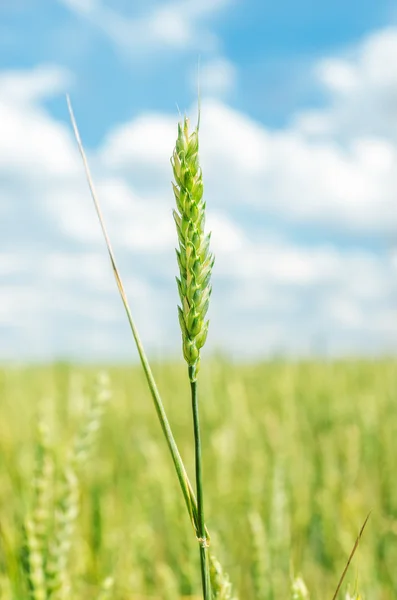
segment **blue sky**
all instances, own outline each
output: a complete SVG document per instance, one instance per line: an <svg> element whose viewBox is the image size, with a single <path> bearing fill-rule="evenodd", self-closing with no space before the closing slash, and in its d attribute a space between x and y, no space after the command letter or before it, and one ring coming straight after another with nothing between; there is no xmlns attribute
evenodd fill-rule
<svg viewBox="0 0 397 600"><path fill-rule="evenodd" d="M391 0L344 2L224 0L125 1L61 0L50 2L16 0L0 5L0 117L4 125L0 145L0 215L2 232L0 250L0 358L41 360L63 357L116 360L134 356L68 121L65 94L69 91L141 333L151 352L160 356L179 351L173 247L177 239L172 225L169 157L173 147L179 108L195 117L198 60L202 90L203 121L201 147L209 217L216 255L209 346L240 357L263 356L277 352L304 355L323 350L330 354L382 354L397 348L395 243L397 222L395 207L397 145L397 12Z"/></svg>
<svg viewBox="0 0 397 600"><path fill-rule="evenodd" d="M393 17L392 0L366 1L359 3L339 1L319 3L312 0L269 2L246 0L219 1L219 10L210 11L201 28L208 34L216 37L214 44L207 44L206 36L185 48L171 45L151 48L144 44L129 47L124 42L115 43L91 17L72 8L80 3L63 0L53 2L16 1L2 7L3 51L0 58L2 68L30 68L48 62L68 68L76 79L73 92L79 112L92 114L96 117L86 124L87 143L97 143L114 122L126 120L141 110L171 110L176 102L189 106L196 92L186 85L186 71L195 69L199 54L203 61L218 54L230 61L238 71L239 81L232 93L233 106L246 112L271 127L285 125L291 113L299 107L322 103L324 99L310 72L313 62L324 55L337 54L356 44L374 30L391 24ZM131 3L123 2L101 3L103 7L111 7L120 19L140 18L169 3L145 1ZM59 118L64 116L63 106L52 107Z"/></svg>

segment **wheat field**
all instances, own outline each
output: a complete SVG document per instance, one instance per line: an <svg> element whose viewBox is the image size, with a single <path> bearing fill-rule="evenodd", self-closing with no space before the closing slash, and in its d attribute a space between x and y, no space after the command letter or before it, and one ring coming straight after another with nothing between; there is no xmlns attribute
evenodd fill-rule
<svg viewBox="0 0 397 600"><path fill-rule="evenodd" d="M211 533L211 545L241 600L266 600L289 597L292 577L302 576L313 599L331 599L360 528L370 510L371 516L340 592L341 598L358 590L364 599L389 600L397 598L397 487L395 479L397 427L397 364L393 361L283 362L237 365L218 358L204 360L201 374L203 465L206 487L206 520ZM73 598L168 599L201 597L197 545L141 368L137 366L107 367L112 391L92 453L79 470L78 501L80 508L72 534L68 562ZM87 396L98 368L59 364L51 366L1 368L0 382L0 599L27 598L28 590L22 567L24 548L23 526L31 506L34 483L38 417L46 423L56 473L63 468L67 451L87 409ZM153 368L172 427L189 475L194 471L191 416L185 368L181 363L160 363ZM105 587L113 581L111 593Z"/></svg>

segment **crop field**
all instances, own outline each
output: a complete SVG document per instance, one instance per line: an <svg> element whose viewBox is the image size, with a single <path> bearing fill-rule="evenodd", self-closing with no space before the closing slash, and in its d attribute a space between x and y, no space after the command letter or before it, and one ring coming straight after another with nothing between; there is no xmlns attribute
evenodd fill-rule
<svg viewBox="0 0 397 600"><path fill-rule="evenodd" d="M397 421L397 365L392 360L290 363L277 361L261 364L238 365L216 358L202 361L200 398L206 519L211 538L210 548L233 583L233 596L245 600L291 599L291 581L301 575L313 599L331 599L361 527L369 511L370 517L338 597L360 593L363 599L390 600L397 598L397 486L396 475ZM84 422L97 368L60 365L19 368L4 367L0 372L0 599L27 599L26 544L34 499L46 479L46 501L41 503L41 522L47 524L42 536L53 535L48 556L67 574L71 598L159 599L200 598L201 589L197 542L141 367L108 367L110 398L87 429L90 435L102 422L92 448L75 468L76 479L67 478L67 468L74 437ZM183 459L192 480L194 471L193 435L185 364L154 364L154 373ZM57 514L63 507L69 515L63 523L64 546L60 557L55 551ZM49 462L38 475L37 466L43 458L43 445L38 442L38 424ZM62 598L61 587L55 586L50 598ZM55 498L64 497L57 510ZM68 494L61 492L69 481Z"/></svg>

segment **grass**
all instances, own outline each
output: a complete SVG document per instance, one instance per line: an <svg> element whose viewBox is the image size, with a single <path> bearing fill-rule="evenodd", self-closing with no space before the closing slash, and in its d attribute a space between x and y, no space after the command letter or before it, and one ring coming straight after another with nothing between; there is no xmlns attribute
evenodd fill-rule
<svg viewBox="0 0 397 600"><path fill-rule="evenodd" d="M201 374L202 392L206 399L201 413L206 485L206 509L213 545L241 598L247 599L288 598L291 574L302 575L312 598L331 598L357 535L369 510L373 512L363 539L342 588L341 599L349 585L353 594L357 580L362 597L388 600L397 597L397 488L395 484L396 410L397 368L393 361L288 364L280 363L237 366L215 360L203 362ZM139 367L109 369L113 394L92 460L88 462L80 486L81 509L75 533L70 572L74 582L76 598L97 598L103 581L111 575L115 582L112 599L199 597L201 587L196 544L175 478L172 465L148 395L146 382ZM60 464L85 414L81 391L93 378L95 369L60 365L52 367L1 370L0 375L0 522L1 528L0 571L3 582L7 571L15 584L22 535L21 528L31 503L31 483L34 466L35 433L33 424L44 399L52 399L47 407L50 429ZM194 453L191 441L191 418L185 369L182 364L163 364L153 367L188 473L194 474Z"/></svg>

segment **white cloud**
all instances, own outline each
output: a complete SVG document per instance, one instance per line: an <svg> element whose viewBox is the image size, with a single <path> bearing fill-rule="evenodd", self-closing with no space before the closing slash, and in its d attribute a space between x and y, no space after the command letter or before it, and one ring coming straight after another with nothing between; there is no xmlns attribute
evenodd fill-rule
<svg viewBox="0 0 397 600"><path fill-rule="evenodd" d="M129 168L131 164L147 166L151 169L164 168L169 169L168 158L171 154L176 137L175 126L175 118L165 116L161 114L152 113L148 115L142 115L129 123L113 129L104 143L101 158L106 165L113 167L120 167Z"/></svg>
<svg viewBox="0 0 397 600"><path fill-rule="evenodd" d="M292 222L317 223L328 226L332 225L339 230L389 233L396 230L395 191L396 182L397 146L392 136L374 135L349 136L344 144L340 144L337 137L313 139L294 126L281 131L268 131L261 125L218 102L203 103L202 118L202 132L203 168L207 178L207 188L217 203L223 197L224 203L256 206L266 213L277 214Z"/></svg>
<svg viewBox="0 0 397 600"><path fill-rule="evenodd" d="M325 137L337 137L345 140L352 136L359 137L387 137L397 144L397 70L395 66L395 57L397 53L397 26L375 32L346 55L338 58L328 58L318 63L316 70L330 97L329 107L325 110L309 110L297 116L296 125L303 132Z"/></svg>
<svg viewBox="0 0 397 600"><path fill-rule="evenodd" d="M43 66L30 71L7 72L0 75L0 119L2 123L2 130L0 138L0 172L3 177L12 176L18 179L21 172L23 172L23 178L71 177L76 175L78 165L72 137L65 127L53 119L49 119L47 113L40 105L40 101L64 91L70 80L68 74L62 70Z"/></svg>
<svg viewBox="0 0 397 600"><path fill-rule="evenodd" d="M329 89L336 93L345 94L349 94L356 90L359 84L359 76L355 67L346 63L346 61L338 59L323 60L319 67L318 72L320 78Z"/></svg>
<svg viewBox="0 0 397 600"><path fill-rule="evenodd" d="M71 84L71 77L68 72L55 66L45 65L36 68L30 71L7 71L0 74L0 87L2 100L12 103L20 103L29 104L33 102L37 102L48 97L55 96L64 91L67 86Z"/></svg>
<svg viewBox="0 0 397 600"><path fill-rule="evenodd" d="M132 17L106 6L102 2L86 0L82 4L73 0L58 0L73 11L87 19L100 29L114 44L131 58L139 52L145 51L152 53L160 48L174 49L200 48L205 51L216 50L219 41L208 25L208 20L220 11L229 5L231 0L214 0L210 1L190 0L177 0L155 4L148 2L144 14Z"/></svg>
<svg viewBox="0 0 397 600"><path fill-rule="evenodd" d="M224 212L217 212L209 211L208 220L208 228L212 233L212 244L213 252L218 253L238 252L238 251L243 250L246 239L242 230L238 226L238 225L229 219Z"/></svg>

